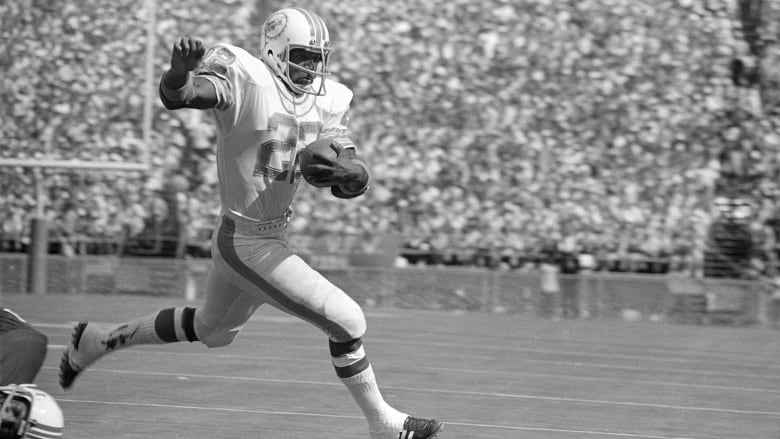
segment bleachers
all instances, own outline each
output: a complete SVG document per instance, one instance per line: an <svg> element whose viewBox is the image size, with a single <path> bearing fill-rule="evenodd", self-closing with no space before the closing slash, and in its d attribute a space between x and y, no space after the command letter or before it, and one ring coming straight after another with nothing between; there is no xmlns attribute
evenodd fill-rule
<svg viewBox="0 0 780 439"><path fill-rule="evenodd" d="M336 49L330 70L355 91L352 115L353 135L372 168L373 188L359 203L334 200L303 184L290 230L296 233L319 231L354 233L367 229L403 236L409 246L430 249L434 259L443 254L479 255L496 251L519 259L551 247L617 259L678 257L691 266L703 265L709 227L717 218L711 203L728 164L718 157L723 150L739 149L742 164L754 180L747 196L763 201L754 219L763 221L778 208L778 117L755 112L753 91L739 88L731 81L731 60L748 52L740 39L733 0L699 2L612 0L603 2L489 1L478 4L467 0L418 2L367 0L328 2L305 0L299 3L321 14L332 29ZM140 2L63 1L55 2L12 1L0 5L0 50L4 52L2 86L1 157L39 157L134 161L149 151L155 169L149 176L46 171L46 200L54 236L83 241L139 238L172 217L185 229L166 233L199 241L218 211L213 152L215 128L201 112L168 112L155 103L151 145L140 142L146 12ZM262 18L279 2L191 1L159 1L154 66L158 76L166 68L172 40L181 35L198 35L208 43L229 41L252 50ZM0 174L3 237L17 241L26 239L36 184L27 170L11 169ZM173 194L178 203L164 203Z"/></svg>

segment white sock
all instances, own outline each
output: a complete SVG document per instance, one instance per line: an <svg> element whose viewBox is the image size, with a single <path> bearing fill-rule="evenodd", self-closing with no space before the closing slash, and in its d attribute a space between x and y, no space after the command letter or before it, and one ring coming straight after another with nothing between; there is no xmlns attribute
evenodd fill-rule
<svg viewBox="0 0 780 439"><path fill-rule="evenodd" d="M104 348L107 352L132 346L142 344L160 344L164 342L158 335L155 329L155 323L158 313L154 313L113 327L103 328L100 341Z"/></svg>
<svg viewBox="0 0 780 439"><path fill-rule="evenodd" d="M106 328L101 330L100 342L106 352L137 345L150 344L158 344L182 341L196 341L193 323L195 309L187 307L177 307L164 309L155 313L121 324L112 328Z"/></svg>
<svg viewBox="0 0 780 439"><path fill-rule="evenodd" d="M387 438L388 434L395 435L403 430L403 424L407 415L390 406L383 398L380 391L372 368L370 364L365 370L353 376L341 379L363 412L369 425L369 431L372 439Z"/></svg>

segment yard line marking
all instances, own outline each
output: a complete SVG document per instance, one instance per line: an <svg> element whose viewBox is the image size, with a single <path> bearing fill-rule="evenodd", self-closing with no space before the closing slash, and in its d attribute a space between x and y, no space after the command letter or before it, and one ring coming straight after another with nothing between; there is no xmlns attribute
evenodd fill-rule
<svg viewBox="0 0 780 439"><path fill-rule="evenodd" d="M638 349L648 354L626 354L603 352L574 351L563 348L559 349L543 349L523 347L515 347L504 344L497 345L475 342L469 345L479 349L518 352L563 354L645 360L653 360L683 363L692 363L705 362L709 364L731 365L740 368L750 366L780 369L780 365L776 364L774 355L770 352L766 352L763 362L754 361L750 362L743 361L743 356L761 356L762 352L732 352L698 351L676 349L665 351L655 347L646 348L642 346L634 346L634 352ZM546 343L553 342L560 343L577 344L577 341L565 340L554 340L526 338L522 340ZM247 328L242 330L242 334L267 337L271 334L267 331L257 331ZM395 344L398 340L384 337L370 340L372 344ZM463 347L463 341L456 342L437 342L437 345L451 347L459 349ZM430 346L430 341L404 340L405 345ZM307 335L283 333L286 338L311 338ZM722 359L733 356L734 360ZM681 355L694 357L680 358ZM600 345L611 346L605 342ZM442 334L449 337L452 334Z"/></svg>
<svg viewBox="0 0 780 439"><path fill-rule="evenodd" d="M426 389L422 388L386 385L382 389L404 391L423 391L431 393L499 398L537 400L586 404L634 407L646 407L686 411L691 411L780 417L780 412L692 406L684 406L668 404L615 401L547 396L516 394L493 392L484 392L457 390ZM170 377L178 378L183 377L215 380L261 382L307 385L313 385L331 387L341 387L342 383L304 380L278 379L238 376L231 376L204 374L172 373L107 369L90 369L91 373L99 372L113 374Z"/></svg>
<svg viewBox="0 0 780 439"><path fill-rule="evenodd" d="M605 405L635 407L645 407L678 410L683 411L693 411L723 413L745 415L756 415L776 417L780 417L780 412L745 410L693 406L683 406L668 404L616 401L576 398L557 397L487 392L459 391L455 391L428 389L429 392L438 393L500 397L515 399L523 399L580 403L599 405ZM405 389L399 388L406 390L414 390L411 388Z"/></svg>
<svg viewBox="0 0 780 439"><path fill-rule="evenodd" d="M762 362L748 362L738 359L731 361L714 359L715 354L691 358L680 358L679 355L690 354L685 352L667 352L667 356L648 353L644 354L626 354L602 352L596 352L549 349L516 347L505 345L494 345L478 343L474 343L470 349L494 350L505 352L514 352L530 354L546 354L572 356L581 356L593 358L613 358L617 359L692 364L705 363L709 365L729 366L742 370L746 367L754 367L780 371L780 364L776 364L774 357L768 357ZM298 319L293 317L275 316L250 317L250 321L256 320L260 322L279 323L304 323ZM256 336L267 337L273 335L267 331L256 331L249 329L243 329L240 333L244 336ZM77 322L76 321L64 324L46 323L35 324L42 327L71 329ZM395 345L398 340L390 339L372 339L371 344L386 344ZM298 339L312 339L312 335L299 335L286 332L284 335L285 339L293 338ZM452 343L440 342L437 345L455 348L457 351L463 347L463 342ZM429 342L422 342L411 340L406 340L404 345L429 347ZM568 341L558 340L558 342L574 343ZM742 353L734 353L736 357ZM739 376L746 376L740 372Z"/></svg>
<svg viewBox="0 0 780 439"><path fill-rule="evenodd" d="M489 424L483 424L448 421L445 420L445 425L454 425L477 428L490 428L526 431L551 432L556 433L567 433L591 435L598 435L618 437L625 437L647 439L696 439L691 437L669 436L662 436L639 433L611 432L607 431L601 431L581 430L535 427L508 426L504 426Z"/></svg>
<svg viewBox="0 0 780 439"><path fill-rule="evenodd" d="M349 419L365 419L362 417L351 415L345 415L318 413L295 412L289 411L280 411L221 407L199 406L192 406L173 404L166 404L143 402L139 402L135 403L131 402L105 401L70 399L57 398L58 402L95 404L106 405L125 406L161 408L166 408L190 410L202 410L228 412L279 415L311 416L318 417Z"/></svg>
<svg viewBox="0 0 780 439"><path fill-rule="evenodd" d="M763 362L745 362L738 359L731 361L722 361L705 358L690 358L666 357L650 354L620 354L582 351L562 350L531 348L521 348L509 346L495 346L476 343L468 346L471 351L478 349L489 350L497 350L503 352L511 352L537 354L547 354L569 356L580 356L592 358L617 359L663 362L686 364L694 364L703 363L710 365L728 366L741 369L748 367L758 367L764 369L771 369L780 371L780 365L776 364L774 357ZM450 347L457 352L463 348L464 343L444 343L438 342L436 346ZM430 341L422 342L410 340L405 340L403 345L407 346L411 345L429 347ZM381 340L371 340L371 344L397 344L397 340L379 339Z"/></svg>
<svg viewBox="0 0 780 439"><path fill-rule="evenodd" d="M220 354L209 352L175 352L168 350L164 350L163 345L159 345L161 350L148 350L133 347L131 352L148 355L162 355L198 357L213 358L261 361L273 361L290 363L291 357L283 357L256 355L224 354ZM293 360L297 362L309 363L326 364L331 365L332 361L324 358L320 359L296 358ZM48 349L60 349L67 348L67 345L48 344ZM42 367L45 369L47 368L52 369L52 367Z"/></svg>
<svg viewBox="0 0 780 439"><path fill-rule="evenodd" d="M524 376L589 381L615 382L631 384L676 387L718 390L725 390L737 392L760 393L775 393L780 394L780 389L757 388L715 385L683 383L679 383L666 381L646 380L635 380L607 377L595 377L564 374L538 373L530 372L516 372L492 371L491 374L501 373L514 376ZM426 367L426 369L447 371L459 373L464 373L485 374L485 369L468 369L437 367Z"/></svg>
<svg viewBox="0 0 780 439"><path fill-rule="evenodd" d="M670 353L668 357L655 354L621 354L579 351L532 348L522 348L503 345L494 345L479 343L469 344L469 349L474 350L479 349L492 351L524 353L529 354L547 354L571 356L581 356L593 358L619 359L676 363L683 364L699 364L727 366L742 370L746 367L755 367L765 369L771 369L780 371L780 364L777 364L774 357L767 357L765 361L761 362L736 359L732 361L716 360L707 357L695 358L680 358L674 353ZM371 345L397 345L398 340L391 338L370 339ZM453 348L453 352L459 352L464 346L463 342L450 343L446 342L436 342L437 346ZM404 340L404 346L413 346L430 347L430 341ZM247 336L257 336L268 337L270 333L244 329L241 333ZM285 333L284 338L313 339L308 335L300 335ZM733 354L737 357L741 354ZM744 375L739 373L740 377Z"/></svg>
<svg viewBox="0 0 780 439"><path fill-rule="evenodd" d="M55 329L72 329L77 322L58 324L60 323L47 323L35 322L30 324L35 327Z"/></svg>
<svg viewBox="0 0 780 439"><path fill-rule="evenodd" d="M639 346L643 352L650 352L674 356L685 355L694 355L699 358L706 359L722 358L728 356L751 356L756 354L756 352L747 351L739 352L734 351L730 352L716 351L718 350L692 349L685 347L646 345L638 346L624 343L614 342L607 340L601 340L598 345L611 348L635 350ZM581 340L540 337L519 336L514 338L515 341L522 341L547 344L565 344L580 347L583 341ZM769 354L767 356L770 360L773 356Z"/></svg>
<svg viewBox="0 0 780 439"><path fill-rule="evenodd" d="M756 378L765 380L769 376L758 374L736 373L666 368L647 368L639 366L627 366L598 363L569 362L556 360L521 359L514 360L517 362L551 364L599 369L626 370L631 371L669 373L680 375L695 375L716 376L740 378ZM502 375L521 376L558 377L585 380L647 384L665 386L684 387L764 393L780 393L780 389L741 387L667 382L669 381L639 380L629 380L617 378L597 377L591 377L567 374L548 374L517 371L509 372L505 370L494 370L489 373ZM175 352L168 350L152 350L134 347L133 352L149 355L196 356L206 357L288 362L291 358L254 355L223 354L188 352ZM486 369L451 368L447 367L426 366L425 369L435 370L459 373L484 374ZM324 359L320 360L314 359L296 358L295 361L300 362L330 364L330 360ZM51 344L48 349L63 349L68 346ZM286 346L296 346L291 343Z"/></svg>
<svg viewBox="0 0 780 439"><path fill-rule="evenodd" d="M508 347L504 348L482 345L472 345L469 349L494 349L503 352L510 352L550 354L568 356L575 356L580 355L592 358L615 358L646 361L669 362L685 364L695 364L700 363L709 366L728 366L742 371L738 372L724 372L698 369L694 370L669 368L648 368L640 366L628 366L600 363L584 363L580 361L548 360L532 358L520 358L515 361L519 361L595 367L602 368L612 368L626 370L669 372L678 374L683 373L703 375L756 378L763 379L780 377L771 373L767 374L747 373L743 371L746 367L753 367L780 371L780 365L773 364L713 361L703 359L699 360L684 360L673 358L660 358L656 356L599 354L599 353L557 351L546 349L513 349ZM385 344L396 345L398 340L372 340L371 345ZM268 337L272 334L242 330L243 335L255 335ZM414 345L430 347L430 343L405 341L404 346ZM460 344L439 344L437 346L453 347L458 352L464 346ZM285 339L296 338L311 339L311 336L300 336L285 334ZM300 345L293 343L285 343L286 346L294 347L299 346L310 347L307 345Z"/></svg>
<svg viewBox="0 0 780 439"><path fill-rule="evenodd" d="M255 414L335 418L340 419L362 420L365 418L358 416L308 412L300 412L252 409L220 407L190 406L186 405L153 403L141 402L137 403L129 402L105 401L70 399L61 399L57 400L62 403L75 403L148 408L156 408L190 410L202 410L212 412L248 413ZM661 436L649 434L603 431L533 427L513 426L478 423L454 422L443 419L446 425L455 425L474 428L489 428L506 430L525 431L551 432L569 434L578 434L645 439L697 439L690 437L668 436Z"/></svg>
<svg viewBox="0 0 780 439"><path fill-rule="evenodd" d="M516 363L538 363L582 367L588 367L598 369L609 369L630 371L649 372L696 375L700 376L704 375L709 376L718 376L734 378L753 378L765 380L778 378L776 376L768 374L756 374L700 370L669 368L654 368L638 366L629 366L601 363L595 363L573 362L557 360L544 360L520 358L512 360ZM483 368L482 373L487 372ZM497 371L489 371L493 374ZM434 366L429 368L435 369Z"/></svg>

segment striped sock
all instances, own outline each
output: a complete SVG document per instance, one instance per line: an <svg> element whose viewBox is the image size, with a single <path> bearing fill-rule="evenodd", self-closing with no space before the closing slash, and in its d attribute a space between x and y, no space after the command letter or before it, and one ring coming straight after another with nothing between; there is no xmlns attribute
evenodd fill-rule
<svg viewBox="0 0 780 439"><path fill-rule="evenodd" d="M104 332L103 340L107 351L143 344L158 344L182 341L197 341L194 330L194 317L195 309L188 307L167 308L153 314L130 321Z"/></svg>
<svg viewBox="0 0 780 439"><path fill-rule="evenodd" d="M194 328L194 322L195 308L185 307L163 309L156 316L154 324L155 333L161 341L167 343L181 341L187 341L192 342L198 340Z"/></svg>
<svg viewBox="0 0 780 439"><path fill-rule="evenodd" d="M349 391L363 412L369 425L370 434L372 438L387 437L388 433L394 435L403 430L403 424L407 415L391 407L383 398L380 391L372 368L367 358L360 339L356 339L349 342L343 343L330 342L330 347L332 362L337 374Z"/></svg>

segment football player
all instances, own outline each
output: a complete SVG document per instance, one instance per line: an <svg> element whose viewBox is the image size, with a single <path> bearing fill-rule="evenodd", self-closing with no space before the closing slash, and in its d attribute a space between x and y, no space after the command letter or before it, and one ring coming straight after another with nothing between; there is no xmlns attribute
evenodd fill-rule
<svg viewBox="0 0 780 439"><path fill-rule="evenodd" d="M48 341L47 336L32 326L16 313L6 308L0 308L0 386L23 383L33 383L41 367L46 355Z"/></svg>
<svg viewBox="0 0 780 439"><path fill-rule="evenodd" d="M369 171L346 132L352 91L329 77L327 67L331 52L328 28L320 17L301 8L285 8L271 14L263 24L258 56L228 44L217 44L207 50L199 39L182 38L173 44L170 69L161 77L159 96L167 109L193 108L210 111L218 127L217 161L222 209L212 240L212 267L207 278L203 306L171 308L112 327L83 321L74 328L73 338L60 363L60 384L67 390L77 376L102 356L114 350L140 344L200 341L211 348L229 345L254 312L266 303L315 325L328 336L331 359L336 372L366 416L371 439L432 438L443 428L440 421L413 417L390 406L382 397L362 342L367 323L361 308L352 298L291 251L286 238L286 228L291 215L290 206L301 179L297 159L299 151L314 140L329 139L340 152L336 158L315 157L314 172L308 176L315 184L329 186L331 194L344 199L360 196L368 189Z"/></svg>

